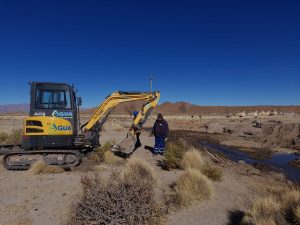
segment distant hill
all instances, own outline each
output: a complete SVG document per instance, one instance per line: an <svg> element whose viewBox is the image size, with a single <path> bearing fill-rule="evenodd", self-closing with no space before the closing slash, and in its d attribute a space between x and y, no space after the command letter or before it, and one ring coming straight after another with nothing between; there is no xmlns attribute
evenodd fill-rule
<svg viewBox="0 0 300 225"><path fill-rule="evenodd" d="M276 110L278 113L283 112L290 113L294 112L295 113L300 114L300 106L240 106L202 106L193 104L186 102L174 102L176 103L168 102L164 102L156 107L154 111L155 113L159 112L165 115L214 115L212 114L221 115L226 115L231 113L233 114L244 111L248 112L261 111L271 111ZM115 111L114 114L131 114L135 110L140 110L144 101L140 101L138 102L132 102L120 104ZM92 108L81 111L88 114L93 113L96 108Z"/></svg>
<svg viewBox="0 0 300 225"><path fill-rule="evenodd" d="M10 104L0 105L0 113L26 113L26 115L29 111L29 104L23 103L19 104Z"/></svg>
<svg viewBox="0 0 300 225"><path fill-rule="evenodd" d="M293 112L299 114L300 114L300 106L202 106L193 104L186 102L174 102L176 103L168 102L164 102L156 107L154 111L156 113L160 112L166 115L210 115L214 114L219 115L226 115L231 113L233 114L244 111L249 112L253 112L257 110L258 112L263 111L271 111L276 110L278 113L283 112L289 113ZM120 104L115 110L114 114L125 114L129 115L135 110L139 111L143 105L144 101L136 101ZM13 113L28 114L29 110L29 104L14 104L0 105L0 114ZM95 111L96 107L91 108L82 108L81 112L85 114L91 114Z"/></svg>

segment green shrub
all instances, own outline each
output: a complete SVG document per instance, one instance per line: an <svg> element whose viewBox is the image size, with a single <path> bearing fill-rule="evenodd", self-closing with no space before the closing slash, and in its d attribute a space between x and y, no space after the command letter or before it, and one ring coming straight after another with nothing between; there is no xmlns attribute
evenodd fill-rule
<svg viewBox="0 0 300 225"><path fill-rule="evenodd" d="M5 142L9 135L7 133L1 132L0 135L0 143L5 143Z"/></svg>
<svg viewBox="0 0 300 225"><path fill-rule="evenodd" d="M192 149L185 152L183 157L181 163L182 168L186 170L190 168L198 170L204 175L208 177L210 179L216 181L221 181L223 176L223 172L220 168L212 166L207 162L206 163L202 155L199 150L192 148Z"/></svg>
<svg viewBox="0 0 300 225"><path fill-rule="evenodd" d="M173 138L167 142L166 147L166 151L164 155L165 157L164 162L166 169L176 169L181 167L181 161L183 157L185 152L187 151L187 147L184 145L180 139Z"/></svg>
<svg viewBox="0 0 300 225"><path fill-rule="evenodd" d="M11 145L16 145L21 144L22 134L22 129L16 129L18 130L14 130L10 133L3 133L5 132L0 133L0 143Z"/></svg>
<svg viewBox="0 0 300 225"><path fill-rule="evenodd" d="M106 141L103 145L99 147L93 152L91 154L89 158L91 160L97 162L103 162L105 159L105 152L109 151L111 146L116 143L114 142L116 141L110 140L108 141Z"/></svg>
<svg viewBox="0 0 300 225"><path fill-rule="evenodd" d="M212 166L208 164L206 164L202 167L201 172L205 175L210 179L214 181L221 181L223 177L223 172L220 168Z"/></svg>

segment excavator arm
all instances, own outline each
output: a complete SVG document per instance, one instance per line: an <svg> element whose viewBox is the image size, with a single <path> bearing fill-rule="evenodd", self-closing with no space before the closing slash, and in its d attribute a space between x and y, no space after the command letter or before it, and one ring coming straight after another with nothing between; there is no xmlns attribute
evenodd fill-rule
<svg viewBox="0 0 300 225"><path fill-rule="evenodd" d="M134 119L126 137L121 142L117 144L112 146L111 150L116 152L128 154L132 153L138 146L137 143L137 135L139 135L144 124L154 108L158 103L160 96L160 92L126 92L118 91L114 92L103 101L95 111L91 117L86 123L81 126L81 130L87 133L92 133L93 140L98 140L100 131L102 127L116 107L121 103L142 100L146 100L138 114Z"/></svg>
<svg viewBox="0 0 300 225"><path fill-rule="evenodd" d="M143 128L141 126L146 122L147 118L150 114L153 109L157 104L159 100L160 96L160 92L128 92L116 91L106 98L98 107L87 123L83 124L80 128L85 131L90 131L94 128L100 130L106 121L117 106L121 103L141 100L145 100L141 110L134 120L132 125L136 127Z"/></svg>

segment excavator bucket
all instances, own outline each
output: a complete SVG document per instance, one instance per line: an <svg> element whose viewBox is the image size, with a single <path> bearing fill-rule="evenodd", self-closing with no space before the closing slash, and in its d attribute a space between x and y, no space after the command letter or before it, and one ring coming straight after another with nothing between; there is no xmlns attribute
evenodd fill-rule
<svg viewBox="0 0 300 225"><path fill-rule="evenodd" d="M122 141L117 144L115 144L111 146L111 150L117 154L121 154L128 155L132 153L133 153L134 149L135 151L137 147L137 140L135 136L130 132L128 132L126 137Z"/></svg>

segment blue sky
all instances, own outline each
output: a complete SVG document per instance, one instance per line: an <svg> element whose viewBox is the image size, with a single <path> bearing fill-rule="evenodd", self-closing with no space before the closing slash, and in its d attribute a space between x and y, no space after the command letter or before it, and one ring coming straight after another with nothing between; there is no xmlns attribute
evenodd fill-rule
<svg viewBox="0 0 300 225"><path fill-rule="evenodd" d="M263 104L282 105L300 105L300 1L258 1L254 0L224 1L166 1L162 0L140 1L91 0L83 1L30 1L0 0L0 76L1 80L0 97L0 104L29 102L27 81L52 81L72 83L77 87L86 107L96 106L107 95L115 90L149 90L149 73L154 74L154 88L161 91L161 101L187 101L202 105L259 105Z"/></svg>

